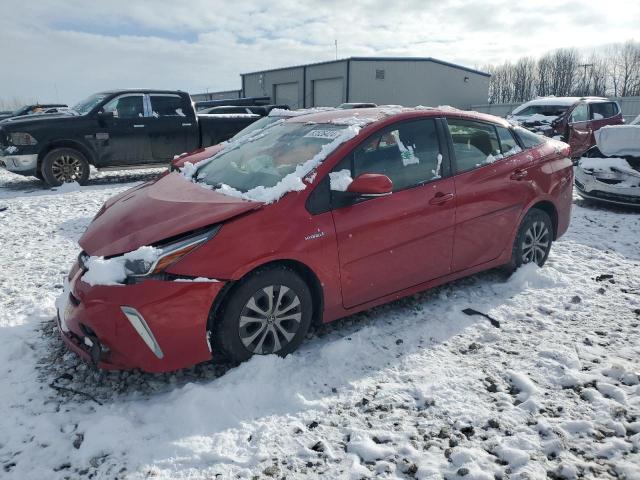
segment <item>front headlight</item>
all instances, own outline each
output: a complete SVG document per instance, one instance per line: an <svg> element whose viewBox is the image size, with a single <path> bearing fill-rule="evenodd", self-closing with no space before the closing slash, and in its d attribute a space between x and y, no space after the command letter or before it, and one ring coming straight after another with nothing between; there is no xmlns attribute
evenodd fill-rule
<svg viewBox="0 0 640 480"><path fill-rule="evenodd" d="M124 266L129 276L136 277L141 277L153 275L161 273L168 267L207 241L215 236L222 226L217 224L216 226L198 234L183 237L178 240L168 242L155 247L156 254L151 256L143 256L143 258L127 258L125 253L125 259Z"/></svg>
<svg viewBox="0 0 640 480"><path fill-rule="evenodd" d="M9 134L9 138L12 144L18 146L23 146L36 145L37 141L31 134L24 132L13 132Z"/></svg>

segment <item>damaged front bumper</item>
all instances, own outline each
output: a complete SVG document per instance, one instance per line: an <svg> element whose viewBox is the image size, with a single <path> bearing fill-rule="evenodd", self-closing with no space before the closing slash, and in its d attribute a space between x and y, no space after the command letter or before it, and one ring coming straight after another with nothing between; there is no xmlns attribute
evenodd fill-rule
<svg viewBox="0 0 640 480"><path fill-rule="evenodd" d="M5 169L13 173L29 176L35 175L37 170L37 164L38 154L25 154L21 155L9 153L5 151L0 150L0 167Z"/></svg>
<svg viewBox="0 0 640 480"><path fill-rule="evenodd" d="M105 370L139 369L149 372L167 372L191 366L210 359L212 355L208 337L207 324L213 302L224 286L224 282L181 282L149 279L133 285L92 286L82 281L83 270L76 263L70 275L62 301L58 302L57 323L61 336L69 348L85 360Z"/></svg>
<svg viewBox="0 0 640 480"><path fill-rule="evenodd" d="M620 171L598 172L586 170L578 166L575 172L575 185L577 193L584 198L597 201L625 206L640 207L640 171L637 176L631 175Z"/></svg>

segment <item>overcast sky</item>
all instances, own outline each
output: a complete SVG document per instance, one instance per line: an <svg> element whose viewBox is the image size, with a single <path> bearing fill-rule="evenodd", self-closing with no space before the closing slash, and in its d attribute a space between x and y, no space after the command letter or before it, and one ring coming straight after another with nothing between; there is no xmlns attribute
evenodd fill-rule
<svg viewBox="0 0 640 480"><path fill-rule="evenodd" d="M93 92L111 88L136 87L181 89L193 93L240 88L239 74L269 68L335 59L334 38L338 41L338 56L429 56L472 67L477 67L527 55L537 56L551 49L570 46L589 48L639 37L640 0L577 1L541 0L522 2L508 0L458 1L436 0L306 1L300 0L238 1L112 0L103 2L79 0L59 1L0 0L0 44L2 48L0 76L0 99L12 99L75 102Z"/></svg>

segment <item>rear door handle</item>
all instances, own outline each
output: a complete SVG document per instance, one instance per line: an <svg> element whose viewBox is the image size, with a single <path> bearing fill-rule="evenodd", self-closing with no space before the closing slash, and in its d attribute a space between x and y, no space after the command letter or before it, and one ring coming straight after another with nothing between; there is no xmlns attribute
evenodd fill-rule
<svg viewBox="0 0 640 480"><path fill-rule="evenodd" d="M133 127L136 128L144 128L145 125L141 124L134 124Z"/></svg>
<svg viewBox="0 0 640 480"><path fill-rule="evenodd" d="M510 178L513 180L521 180L525 179L528 175L528 172L525 170L515 170L513 174L512 174Z"/></svg>
<svg viewBox="0 0 640 480"><path fill-rule="evenodd" d="M192 123L182 123L183 128L184 127L187 127L192 126Z"/></svg>
<svg viewBox="0 0 640 480"><path fill-rule="evenodd" d="M454 197L455 197L453 193L449 193L437 192L434 197L429 200L430 205L438 205L443 204L454 199Z"/></svg>

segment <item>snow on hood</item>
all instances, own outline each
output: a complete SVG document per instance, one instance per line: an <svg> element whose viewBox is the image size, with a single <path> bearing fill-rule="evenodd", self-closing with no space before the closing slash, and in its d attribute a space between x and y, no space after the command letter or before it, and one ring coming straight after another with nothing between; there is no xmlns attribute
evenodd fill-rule
<svg viewBox="0 0 640 480"><path fill-rule="evenodd" d="M546 123L550 123L558 118L558 116L552 115L535 114L529 115L520 115L514 114L509 116L509 120L514 120L520 122L524 122L531 123L535 122Z"/></svg>
<svg viewBox="0 0 640 480"><path fill-rule="evenodd" d="M578 166L584 170L586 170L605 173L614 172L624 173L636 178L640 179L640 171L639 171L631 166L628 161L622 158L612 157L607 158L582 158L579 162Z"/></svg>
<svg viewBox="0 0 640 480"><path fill-rule="evenodd" d="M636 156L640 157L640 124L636 125L613 125L605 126L594 132L597 146L602 153L607 156Z"/></svg>

